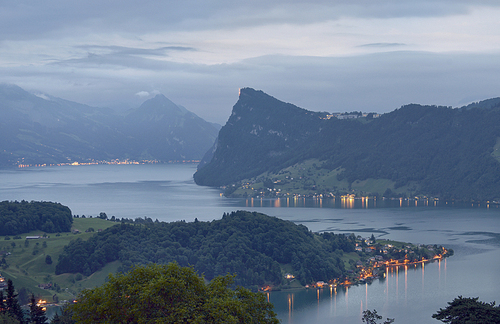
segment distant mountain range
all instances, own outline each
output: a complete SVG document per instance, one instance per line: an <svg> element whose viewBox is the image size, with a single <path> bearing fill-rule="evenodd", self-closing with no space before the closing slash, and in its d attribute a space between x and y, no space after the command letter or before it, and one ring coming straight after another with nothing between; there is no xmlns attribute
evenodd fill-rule
<svg viewBox="0 0 500 324"><path fill-rule="evenodd" d="M405 106L380 116L372 114L365 115L358 113L347 116L334 116L323 113L312 112L278 100L260 91L247 88L240 90L240 96L226 125L222 127L214 147L207 152L194 177L197 184L211 186L224 186L228 196L287 196L295 194L322 196L354 194L393 197L410 197L421 195L450 199L471 200L491 200L500 198L500 98L490 99L459 108L428 106L413 104Z"/></svg>
<svg viewBox="0 0 500 324"><path fill-rule="evenodd" d="M213 144L219 129L216 125L208 122L182 107L175 104L162 94L144 102L140 107L119 115L110 109L92 107L46 95L34 95L14 85L2 84L0 88L0 167L7 167L22 164L50 164L99 160L127 159L134 160L157 160L163 162L171 160L199 160Z"/></svg>

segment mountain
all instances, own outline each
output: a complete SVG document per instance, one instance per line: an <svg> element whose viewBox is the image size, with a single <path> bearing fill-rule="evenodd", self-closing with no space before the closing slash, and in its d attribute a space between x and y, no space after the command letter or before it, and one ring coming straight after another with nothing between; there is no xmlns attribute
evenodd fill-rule
<svg viewBox="0 0 500 324"><path fill-rule="evenodd" d="M206 150L211 147L216 137L218 129L212 124L207 122L181 107L176 105L161 94L145 102L138 108L129 112L125 116L117 114L111 109L93 107L46 95L34 95L15 85L0 85L0 168L22 164L46 164L65 163L74 161L83 162L94 160L128 159L137 160L158 160L162 161L192 159L200 159Z"/></svg>
<svg viewBox="0 0 500 324"><path fill-rule="evenodd" d="M500 98L486 100L460 108L415 105L407 105L376 118L371 114L359 118L345 119L308 111L280 101L262 92L247 88L241 90L240 96L226 125L220 130L217 142L205 157L194 177L196 184L227 187L226 195L239 196L282 196L292 194L315 195L338 195L349 194L400 197L419 195L465 200L491 200L500 198Z"/></svg>
<svg viewBox="0 0 500 324"><path fill-rule="evenodd" d="M127 133L134 138L133 142L130 147L135 156L141 157L143 159L156 159L165 161L169 160L190 159L200 159L208 148L212 146L216 138L218 129L213 124L209 123L183 107L175 104L163 95L155 95L157 96L146 101L138 108L130 112L125 116L123 133Z"/></svg>
<svg viewBox="0 0 500 324"><path fill-rule="evenodd" d="M311 112L288 103L282 102L262 92L249 88L242 88L240 92L239 100L234 107L231 115L226 124L219 132L218 139L210 151L205 156L200 165L202 166L195 175L195 180L199 185L219 186L226 185L245 178L254 176L266 171L271 167L275 168L285 161L292 160L297 148L302 146L314 133L319 131L324 113Z"/></svg>

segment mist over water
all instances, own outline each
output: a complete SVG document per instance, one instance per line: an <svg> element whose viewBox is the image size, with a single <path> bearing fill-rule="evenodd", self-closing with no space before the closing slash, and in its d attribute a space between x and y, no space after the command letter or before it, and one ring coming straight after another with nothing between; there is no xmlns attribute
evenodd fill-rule
<svg viewBox="0 0 500 324"><path fill-rule="evenodd" d="M358 200L351 202L324 200L229 199L221 197L219 189L196 186L191 178L196 169L196 165L158 164L154 165L111 165L77 166L0 170L0 200L54 201L70 207L74 215L97 215L101 212L120 218L148 217L162 221L192 220L209 221L221 218L223 213L238 210L256 211L304 225L314 232L329 231L337 233L354 233L368 238L372 233L377 237L414 243L437 244L454 249L455 255L440 262L429 263L424 266L394 269L389 271L386 278L369 284L334 290L330 288L273 292L268 295L283 323L361 323L361 312L366 309L375 309L385 318L395 318L397 323L439 323L430 316L460 294L466 297L479 297L483 302L500 301L498 278L500 271L500 209L496 206L470 206L438 204L407 201L376 202L377 206Z"/></svg>

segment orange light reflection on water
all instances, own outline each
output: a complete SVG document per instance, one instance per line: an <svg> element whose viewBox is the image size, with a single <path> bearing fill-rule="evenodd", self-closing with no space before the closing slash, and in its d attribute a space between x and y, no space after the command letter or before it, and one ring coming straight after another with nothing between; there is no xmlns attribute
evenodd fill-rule
<svg viewBox="0 0 500 324"><path fill-rule="evenodd" d="M424 289L425 283L425 262L411 264L411 267L416 276L411 278L409 277L410 264L402 264L394 266L387 266L382 274L385 275L385 283L380 282L385 286L384 291L386 303L390 303L393 298L399 296L399 301L404 303L406 308L408 306L409 288L416 279L418 280L418 267L421 267L421 271L422 289ZM361 304L359 316L361 317L364 310L368 309L369 291L368 287L370 283L364 283L365 289L365 294L358 294L359 290L362 286L352 286L356 291L351 294L351 299L360 298L356 300L349 300L349 285L343 286L339 288L342 293L340 296L345 299L345 305L342 301L339 308L344 313L349 313L349 303L351 306L351 311L357 312L357 305ZM323 294L327 288L316 288L316 291L310 291L312 292L318 307L318 311L322 311L321 305L328 300L328 295ZM337 286L329 285L329 299L331 303L331 311L333 315L337 310ZM428 270L438 269L438 278L440 278L439 285L443 284L440 280L446 280L446 260L437 259L437 267ZM288 300L288 323L293 323L294 301L294 292L285 295ZM403 272L399 273L399 266L404 272L404 302L402 293L399 292L399 275L403 276ZM352 305L356 306L353 310ZM444 262L443 266L440 262ZM444 274L440 273L444 270ZM269 302L269 294L267 296Z"/></svg>

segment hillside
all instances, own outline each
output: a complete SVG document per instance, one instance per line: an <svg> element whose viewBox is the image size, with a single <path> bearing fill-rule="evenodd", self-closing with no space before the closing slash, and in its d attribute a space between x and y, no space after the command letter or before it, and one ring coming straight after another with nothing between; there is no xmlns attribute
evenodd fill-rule
<svg viewBox="0 0 500 324"><path fill-rule="evenodd" d="M222 215L222 219L209 222L198 222L148 223L138 226L123 224L109 228L86 241L80 240L72 241L60 256L55 270L56 274L69 273L82 273L87 276L101 269L110 262L119 261L124 265L123 270L134 264L178 262L182 266L192 265L209 280L217 276L229 273L237 273L236 284L248 287L261 287L266 284L277 286L287 283L283 278L285 270L291 271L302 284L320 280L326 281L345 275L344 262L340 259L344 253L354 252L355 246L354 237L340 234L319 235L311 232L304 226L262 214L240 211Z"/></svg>
<svg viewBox="0 0 500 324"><path fill-rule="evenodd" d="M184 108L176 105L162 94L146 101L139 107L128 112L125 116L117 114L111 109L97 108L45 95L36 96L16 86L0 84L0 167L16 166L20 164L50 164L120 159L143 160L157 160L161 161L201 159L206 151L212 146L217 134L217 128Z"/></svg>
<svg viewBox="0 0 500 324"><path fill-rule="evenodd" d="M55 269L58 257L63 251L64 247L77 238L85 240L93 236L96 232L88 231L93 228L97 231L114 225L117 223L97 218L74 218L72 228L73 232L63 232L55 234L48 234L41 230L36 230L17 236L0 236L0 275L13 281L17 290L23 287L28 291L49 301L53 301L54 294L61 300L73 300L80 290L102 284L109 273L114 273L119 266L118 262L108 264L102 271L86 278L76 274L69 274L55 275ZM39 286L48 283L52 285L49 290ZM26 236L39 237L41 238L27 240Z"/></svg>
<svg viewBox="0 0 500 324"><path fill-rule="evenodd" d="M213 149L206 155L194 177L197 184L212 186L227 186L226 195L253 196L260 195L275 196L295 194L316 195L340 195L347 194L389 196L407 196L424 195L448 199L471 200L492 200L500 198L500 99L492 99L455 109L448 107L426 106L411 104L376 118L371 116L349 119L325 118L325 114L310 112L280 101L262 92L251 89L242 89L240 96L226 125L220 130L218 139Z"/></svg>

